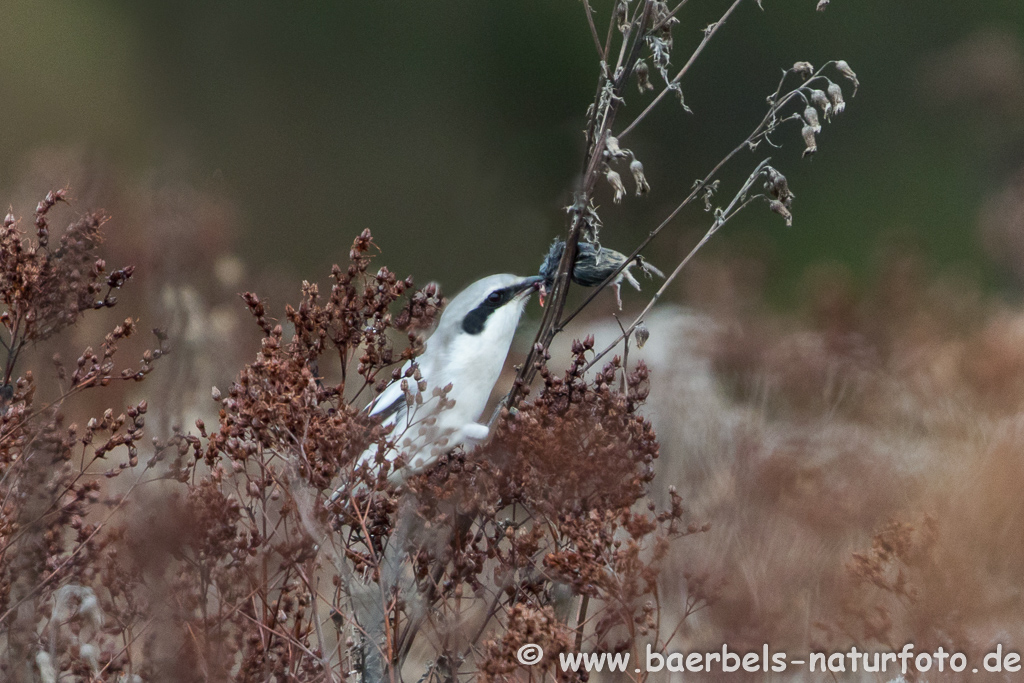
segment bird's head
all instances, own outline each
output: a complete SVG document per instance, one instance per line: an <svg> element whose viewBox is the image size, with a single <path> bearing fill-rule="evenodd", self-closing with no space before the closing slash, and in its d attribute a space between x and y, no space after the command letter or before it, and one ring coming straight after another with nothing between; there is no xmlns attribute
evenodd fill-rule
<svg viewBox="0 0 1024 683"><path fill-rule="evenodd" d="M433 336L450 339L463 335L480 339L511 340L525 305L531 293L538 290L542 283L542 277L523 277L511 274L496 274L481 279L473 283L449 301L443 313Z"/></svg>

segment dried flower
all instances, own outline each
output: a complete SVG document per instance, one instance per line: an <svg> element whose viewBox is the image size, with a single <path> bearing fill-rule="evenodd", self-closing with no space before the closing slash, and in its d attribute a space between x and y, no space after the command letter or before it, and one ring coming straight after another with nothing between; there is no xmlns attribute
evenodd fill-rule
<svg viewBox="0 0 1024 683"><path fill-rule="evenodd" d="M788 181L785 176L772 166L766 166L765 171L766 181L764 186L774 198L780 200L787 208L791 207L794 196L788 185Z"/></svg>
<svg viewBox="0 0 1024 683"><path fill-rule="evenodd" d="M769 205L770 209L785 219L787 227L792 226L792 214L791 212L784 203L778 200L770 200Z"/></svg>
<svg viewBox="0 0 1024 683"><path fill-rule="evenodd" d="M798 61L792 66L792 71L803 76L805 79L814 74L814 67L810 62L804 61Z"/></svg>
<svg viewBox="0 0 1024 683"><path fill-rule="evenodd" d="M621 149L617 137L610 135L606 135L605 150L609 156L613 159L623 158L628 156L628 152Z"/></svg>
<svg viewBox="0 0 1024 683"><path fill-rule="evenodd" d="M650 336L650 332L646 325L641 322L635 329L634 334L634 338L638 347L639 348L643 348Z"/></svg>
<svg viewBox="0 0 1024 683"><path fill-rule="evenodd" d="M832 111L832 104L825 92L818 89L812 89L809 95L811 102L821 110L825 119L829 121Z"/></svg>
<svg viewBox="0 0 1024 683"><path fill-rule="evenodd" d="M653 90L654 88L649 79L649 68L645 60L639 60L634 69L634 73L636 77L638 90L642 93L646 90Z"/></svg>
<svg viewBox="0 0 1024 683"><path fill-rule="evenodd" d="M830 83L827 89L828 96L833 106L834 111L837 115L841 113L845 110L845 104L842 91L839 85L835 83Z"/></svg>
<svg viewBox="0 0 1024 683"><path fill-rule="evenodd" d="M650 186L646 180L642 163L637 159L634 158L630 164L630 170L633 176L636 186L636 195L640 196L646 193L650 190Z"/></svg>
<svg viewBox="0 0 1024 683"><path fill-rule="evenodd" d="M804 125L801 132L803 138L805 143L805 149L802 155L805 157L813 154L817 151L817 147L815 137L815 129L809 125Z"/></svg>
<svg viewBox="0 0 1024 683"><path fill-rule="evenodd" d="M859 82L856 75L845 60L838 60L835 64L836 68L842 75L853 83L854 87L854 96L857 90L859 86Z"/></svg>
<svg viewBox="0 0 1024 683"><path fill-rule="evenodd" d="M621 1L617 3L615 10L618 27L621 32L625 32L629 29L628 12L628 7L625 1Z"/></svg>
<svg viewBox="0 0 1024 683"><path fill-rule="evenodd" d="M807 124L813 128L815 133L821 132L821 127L817 111L814 107L809 105L803 112L803 117Z"/></svg>
<svg viewBox="0 0 1024 683"><path fill-rule="evenodd" d="M620 204L625 196L626 192L623 182L619 173L610 168L607 168L605 175L608 182L614 190L614 195L613 200L615 204Z"/></svg>

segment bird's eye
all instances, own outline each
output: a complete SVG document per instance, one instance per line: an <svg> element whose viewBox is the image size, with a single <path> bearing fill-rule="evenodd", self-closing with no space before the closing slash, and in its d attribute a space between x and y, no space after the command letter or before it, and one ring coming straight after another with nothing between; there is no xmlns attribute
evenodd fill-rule
<svg viewBox="0 0 1024 683"><path fill-rule="evenodd" d="M487 298L487 302L491 304L499 304L502 299L502 294L500 290L489 293Z"/></svg>

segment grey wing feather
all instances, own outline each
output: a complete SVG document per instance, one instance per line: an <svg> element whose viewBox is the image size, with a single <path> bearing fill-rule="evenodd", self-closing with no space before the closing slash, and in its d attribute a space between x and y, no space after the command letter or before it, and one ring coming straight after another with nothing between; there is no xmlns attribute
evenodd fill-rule
<svg viewBox="0 0 1024 683"><path fill-rule="evenodd" d="M407 404L405 393L401 393L388 403L378 403L369 414L379 418L382 423L386 423L391 418L397 415L402 409L406 408Z"/></svg>
<svg viewBox="0 0 1024 683"><path fill-rule="evenodd" d="M398 379L387 386L367 408L369 416L379 417L382 424L387 424L401 420L408 410L406 395L402 388L402 379ZM408 380L408 387L413 394L417 393L417 388L415 380L411 376ZM405 372L411 364L410 360L403 368L402 372L403 378Z"/></svg>

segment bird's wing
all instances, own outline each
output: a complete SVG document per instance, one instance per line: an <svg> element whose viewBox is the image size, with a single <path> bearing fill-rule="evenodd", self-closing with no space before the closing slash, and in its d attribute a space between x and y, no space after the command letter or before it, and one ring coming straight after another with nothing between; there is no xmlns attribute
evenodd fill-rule
<svg viewBox="0 0 1024 683"><path fill-rule="evenodd" d="M382 423L386 423L393 418L400 419L399 413L403 410L407 409L407 402L405 394L400 391L389 403L378 402L370 413L371 416L378 417Z"/></svg>
<svg viewBox="0 0 1024 683"><path fill-rule="evenodd" d="M390 383L367 408L369 415L378 418L382 424L388 424L400 421L407 413L408 408L406 395L402 388L402 382L406 371L413 361L409 361L403 366L401 378ZM410 392L414 394L418 392L417 382L409 376L407 385Z"/></svg>
<svg viewBox="0 0 1024 683"><path fill-rule="evenodd" d="M402 388L403 377L390 383L365 410L367 414L378 419L383 426L398 425L395 430L400 430L409 418L409 408L406 395ZM377 445L370 445L362 454L357 461L357 466L367 463L373 464L377 451ZM418 392L417 384L414 379L410 377L407 385L412 393ZM409 363L407 363L402 373L408 368ZM393 459L393 455L388 458Z"/></svg>

